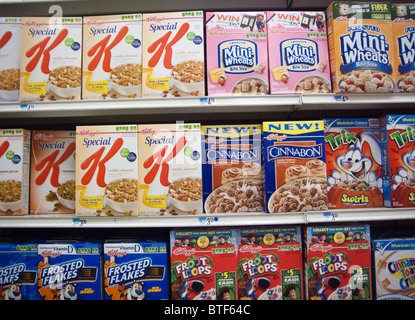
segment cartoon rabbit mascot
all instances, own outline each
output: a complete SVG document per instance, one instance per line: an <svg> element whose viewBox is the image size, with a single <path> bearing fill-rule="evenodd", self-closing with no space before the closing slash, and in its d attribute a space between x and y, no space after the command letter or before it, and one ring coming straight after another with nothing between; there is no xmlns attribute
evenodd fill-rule
<svg viewBox="0 0 415 320"><path fill-rule="evenodd" d="M400 184L406 181L411 178L415 178L415 147L414 149L407 152L403 154L402 159L402 161L407 168L402 167L398 169L398 173L393 175L392 180L396 183L391 185L392 190L396 190L399 184ZM410 176L410 172L406 169L410 169L413 173L414 171L413 177Z"/></svg>

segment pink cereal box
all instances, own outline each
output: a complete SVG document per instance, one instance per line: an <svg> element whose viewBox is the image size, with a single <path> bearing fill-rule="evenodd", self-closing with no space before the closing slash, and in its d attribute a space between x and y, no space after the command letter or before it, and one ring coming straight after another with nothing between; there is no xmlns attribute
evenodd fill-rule
<svg viewBox="0 0 415 320"><path fill-rule="evenodd" d="M266 12L206 12L207 69L208 95L263 95L269 93L268 72L267 29L265 18Z"/></svg>
<svg viewBox="0 0 415 320"><path fill-rule="evenodd" d="M268 52L270 75L270 94L307 93L326 93L331 92L329 60L325 18L324 12L267 11L267 18L268 42Z"/></svg>

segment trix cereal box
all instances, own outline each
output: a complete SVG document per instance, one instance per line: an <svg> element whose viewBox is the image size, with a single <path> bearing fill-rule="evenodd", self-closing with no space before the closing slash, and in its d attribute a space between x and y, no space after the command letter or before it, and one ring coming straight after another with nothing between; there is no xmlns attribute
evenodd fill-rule
<svg viewBox="0 0 415 320"><path fill-rule="evenodd" d="M138 139L139 147L138 165L139 179L139 215L190 215L202 213L202 176L201 153L201 125L196 123L179 123L175 124L138 125L139 135Z"/></svg>
<svg viewBox="0 0 415 320"><path fill-rule="evenodd" d="M237 258L238 272L238 287L240 300L303 300L303 265L301 243L301 231L300 227L285 227L279 228L267 227L255 229L242 229L238 230L238 254Z"/></svg>
<svg viewBox="0 0 415 320"><path fill-rule="evenodd" d="M94 243L82 243L72 242L70 243L48 243L38 244L38 290L41 296L45 300L102 300L101 263L101 245Z"/></svg>
<svg viewBox="0 0 415 320"><path fill-rule="evenodd" d="M266 17L266 12L206 12L207 57L207 67L208 95L261 95L269 93L268 74L267 32Z"/></svg>
<svg viewBox="0 0 415 320"><path fill-rule="evenodd" d="M204 212L209 213L246 212L264 212L264 194L262 156L262 125L236 125L228 126L222 125L220 126L202 126L202 137L204 146L203 161L203 190Z"/></svg>
<svg viewBox="0 0 415 320"><path fill-rule="evenodd" d="M77 126L76 131L76 202L75 210L77 216L130 216L137 215L138 205L138 189L137 130L137 125L111 125L107 126Z"/></svg>
<svg viewBox="0 0 415 320"><path fill-rule="evenodd" d="M31 151L31 175L30 198L30 214L55 213L75 213L75 149L76 131L43 131L37 130L32 132Z"/></svg>
<svg viewBox="0 0 415 320"><path fill-rule="evenodd" d="M355 226L329 226L307 227L305 230L305 256L306 297L310 300L372 300L370 230L368 225L357 225Z"/></svg>
<svg viewBox="0 0 415 320"><path fill-rule="evenodd" d="M170 239L171 243L171 300L237 300L237 276L236 259L237 255L236 248L236 231L232 229L222 230L214 230L207 229L203 230L177 230L171 231Z"/></svg>
<svg viewBox="0 0 415 320"><path fill-rule="evenodd" d="M204 42L203 11L190 11L188 12L175 12L155 13L143 14L143 96L149 98L173 97L186 96L204 96L205 92L204 71L205 67L204 58Z"/></svg>
<svg viewBox="0 0 415 320"><path fill-rule="evenodd" d="M104 278L105 300L164 300L168 299L167 252L167 243L110 242L104 243Z"/></svg>
<svg viewBox="0 0 415 320"><path fill-rule="evenodd" d="M324 121L286 121L282 122L263 122L263 140L265 179L266 209L271 213L276 213L321 210L327 209L327 191L324 134Z"/></svg>
<svg viewBox="0 0 415 320"><path fill-rule="evenodd" d="M326 93L331 92L331 87L329 61L326 29L325 12L300 12L268 11L267 16L268 42L268 53L270 73L270 94L310 93Z"/></svg>
<svg viewBox="0 0 415 320"><path fill-rule="evenodd" d="M383 162L383 183L384 205L388 207L415 207L415 116L409 115L386 115L381 118L381 142Z"/></svg>
<svg viewBox="0 0 415 320"><path fill-rule="evenodd" d="M390 6L388 2L336 2L331 3L326 12L331 75L333 92L360 93L395 92L394 50L395 46L393 37Z"/></svg>
<svg viewBox="0 0 415 320"><path fill-rule="evenodd" d="M83 39L84 47L83 51L82 86L82 99L131 98L141 97L142 91L142 15L138 13L131 14L104 16L98 16L84 17L83 23Z"/></svg>
<svg viewBox="0 0 415 320"><path fill-rule="evenodd" d="M29 184L30 176L29 172L30 168L30 140L31 132L24 129L0 129L0 215L25 215L29 213Z"/></svg>
<svg viewBox="0 0 415 320"><path fill-rule="evenodd" d="M22 19L22 33L20 79L20 101L74 100L80 99L81 95L82 33L82 17L26 17Z"/></svg>
<svg viewBox="0 0 415 320"><path fill-rule="evenodd" d="M325 139L328 191L328 209L343 208L383 207L382 180L382 155L380 143L380 126L378 118L341 118L337 119L324 119L325 129Z"/></svg>

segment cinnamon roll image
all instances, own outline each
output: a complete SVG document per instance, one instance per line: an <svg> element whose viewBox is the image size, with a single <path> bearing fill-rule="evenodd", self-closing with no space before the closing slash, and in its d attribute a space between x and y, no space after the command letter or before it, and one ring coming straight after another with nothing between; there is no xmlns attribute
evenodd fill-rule
<svg viewBox="0 0 415 320"><path fill-rule="evenodd" d="M312 159L314 160L311 160L306 163L306 167L310 170L312 176L316 176L324 178L326 177L326 166L325 162L322 161L317 159Z"/></svg>
<svg viewBox="0 0 415 320"><path fill-rule="evenodd" d="M262 167L259 163L251 161L252 162L245 163L242 167L243 172L246 178L252 178L261 179L262 177Z"/></svg>
<svg viewBox="0 0 415 320"><path fill-rule="evenodd" d="M310 170L305 166L299 165L295 165L286 169L285 174L285 181L286 183L293 180L305 177L312 175L311 174Z"/></svg>
<svg viewBox="0 0 415 320"><path fill-rule="evenodd" d="M228 182L240 179L242 179L244 176L243 170L239 168L231 168L224 170L222 173L222 184L224 184Z"/></svg>

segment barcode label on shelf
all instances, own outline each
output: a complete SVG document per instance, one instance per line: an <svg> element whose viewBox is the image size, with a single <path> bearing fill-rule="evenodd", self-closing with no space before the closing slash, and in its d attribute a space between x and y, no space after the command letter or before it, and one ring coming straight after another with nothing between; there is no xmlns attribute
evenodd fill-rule
<svg viewBox="0 0 415 320"><path fill-rule="evenodd" d="M339 219L339 214L336 212L324 212L323 214L323 218L327 220L331 220L334 221Z"/></svg>
<svg viewBox="0 0 415 320"><path fill-rule="evenodd" d="M215 98L207 98L206 97L198 99L200 100L200 104L203 105L210 105L215 104Z"/></svg>
<svg viewBox="0 0 415 320"><path fill-rule="evenodd" d="M200 224L205 225L211 225L217 223L218 223L219 219L218 217L199 217L198 219L200 223Z"/></svg>
<svg viewBox="0 0 415 320"><path fill-rule="evenodd" d="M334 95L334 100L337 102L345 102L349 101L349 100L348 96L342 95Z"/></svg>
<svg viewBox="0 0 415 320"><path fill-rule="evenodd" d="M33 104L20 104L20 109L23 110L31 110L35 109L35 105Z"/></svg>
<svg viewBox="0 0 415 320"><path fill-rule="evenodd" d="M81 227L87 224L87 219L83 218L82 219L80 218L73 218L72 221L72 225Z"/></svg>

